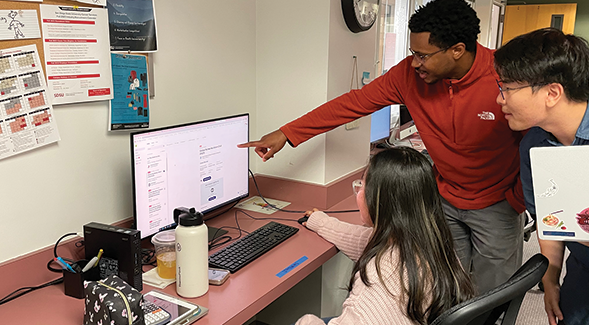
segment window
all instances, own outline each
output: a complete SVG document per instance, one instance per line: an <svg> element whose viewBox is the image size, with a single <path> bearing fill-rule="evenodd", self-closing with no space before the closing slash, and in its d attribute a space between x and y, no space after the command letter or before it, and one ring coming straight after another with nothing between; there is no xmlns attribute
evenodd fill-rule
<svg viewBox="0 0 589 325"><path fill-rule="evenodd" d="M377 44L376 75L379 76L398 63L408 55L408 37L409 33L408 28L409 10L412 0L382 0L380 10L377 34L379 38Z"/></svg>

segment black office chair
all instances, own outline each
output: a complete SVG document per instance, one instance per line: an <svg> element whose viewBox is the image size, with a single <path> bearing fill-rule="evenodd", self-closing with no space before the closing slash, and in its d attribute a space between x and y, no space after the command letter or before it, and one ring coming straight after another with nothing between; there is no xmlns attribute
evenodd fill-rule
<svg viewBox="0 0 589 325"><path fill-rule="evenodd" d="M548 259L541 254L537 254L532 257L523 265L518 270L507 282L481 295L459 304L444 312L431 323L431 325L491 325L495 324L501 315L505 314L500 324L505 325L511 325L515 324L520 307L526 292L537 284L545 273L548 266Z"/></svg>

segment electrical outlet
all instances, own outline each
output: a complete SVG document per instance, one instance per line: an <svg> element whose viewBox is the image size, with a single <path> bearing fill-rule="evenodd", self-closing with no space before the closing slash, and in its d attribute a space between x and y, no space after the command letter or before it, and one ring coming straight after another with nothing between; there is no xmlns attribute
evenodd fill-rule
<svg viewBox="0 0 589 325"><path fill-rule="evenodd" d="M359 120L355 120L355 121L350 122L344 125L346 130L350 130L354 129L359 128Z"/></svg>

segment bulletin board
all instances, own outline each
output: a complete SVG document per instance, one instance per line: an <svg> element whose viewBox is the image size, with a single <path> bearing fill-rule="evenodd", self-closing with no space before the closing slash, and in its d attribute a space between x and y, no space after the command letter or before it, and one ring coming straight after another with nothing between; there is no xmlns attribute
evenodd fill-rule
<svg viewBox="0 0 589 325"><path fill-rule="evenodd" d="M39 22L39 28L42 28L40 12L40 4L53 5L64 5L69 6L92 7L101 8L103 7L69 0L46 0L42 3L33 2L7 1L2 0L0 3L0 10L36 10ZM41 62L45 62L44 57L43 37L36 39L4 40L0 40L0 49L4 49L34 44L36 45L39 56ZM43 69L46 76L45 66L43 65Z"/></svg>
<svg viewBox="0 0 589 325"><path fill-rule="evenodd" d="M0 0L0 10L12 10L16 9L21 10L36 10L38 18L39 28L42 29L40 10L40 4L53 5L61 5L72 6L89 7L104 8L101 6L93 5L70 0L44 0L43 3ZM37 39L4 40L0 40L0 49L4 49L23 46L32 44L36 45L40 60L43 63L45 62L44 53L43 41L42 37ZM149 84L150 98L154 97L155 93L151 70L149 76L150 79ZM147 58L148 66L152 71L151 63L149 59L149 55L145 53L132 53L138 55L143 55ZM46 76L47 74L44 64L42 67Z"/></svg>

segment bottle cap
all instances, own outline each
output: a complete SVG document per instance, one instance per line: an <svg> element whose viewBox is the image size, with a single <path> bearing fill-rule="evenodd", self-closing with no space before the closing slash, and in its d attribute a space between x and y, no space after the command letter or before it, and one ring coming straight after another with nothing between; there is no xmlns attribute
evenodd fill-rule
<svg viewBox="0 0 589 325"><path fill-rule="evenodd" d="M198 226L203 224L203 217L202 213L198 212L194 212L190 211L192 213L183 213L179 215L178 220L179 221L179 225L184 226Z"/></svg>

